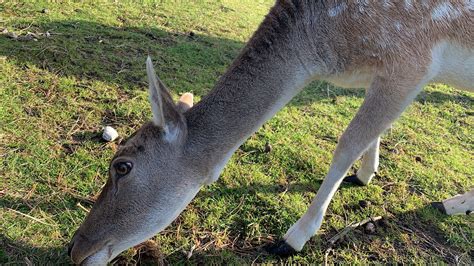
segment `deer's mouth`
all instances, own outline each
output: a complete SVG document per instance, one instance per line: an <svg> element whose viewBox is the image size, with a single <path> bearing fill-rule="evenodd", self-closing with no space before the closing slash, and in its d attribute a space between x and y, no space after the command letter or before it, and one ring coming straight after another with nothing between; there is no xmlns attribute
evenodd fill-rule
<svg viewBox="0 0 474 266"><path fill-rule="evenodd" d="M108 261L112 258L112 246L110 241L106 242L101 245L91 245L85 241L83 237L79 237L79 239L76 239L71 242L68 249L68 254L71 258L74 263L80 265L106 265Z"/></svg>
<svg viewBox="0 0 474 266"><path fill-rule="evenodd" d="M80 264L85 266L90 265L106 265L110 260L112 256L112 251L110 247L111 246L106 245L101 249L85 258Z"/></svg>

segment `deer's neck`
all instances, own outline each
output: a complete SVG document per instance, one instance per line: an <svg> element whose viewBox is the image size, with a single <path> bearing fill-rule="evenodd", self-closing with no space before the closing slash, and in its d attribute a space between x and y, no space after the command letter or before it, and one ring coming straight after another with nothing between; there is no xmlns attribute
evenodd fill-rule
<svg viewBox="0 0 474 266"><path fill-rule="evenodd" d="M314 71L314 66L309 66L310 58L302 58L299 47L291 46L290 41L294 42L288 29L273 29L268 17L267 18L236 60L218 82L214 89L195 106L185 114L188 125L188 135L189 141L186 152L191 153L195 159L195 163L210 175L211 181L217 179L221 171L235 150L252 134L256 131L291 99L304 85L310 81Z"/></svg>

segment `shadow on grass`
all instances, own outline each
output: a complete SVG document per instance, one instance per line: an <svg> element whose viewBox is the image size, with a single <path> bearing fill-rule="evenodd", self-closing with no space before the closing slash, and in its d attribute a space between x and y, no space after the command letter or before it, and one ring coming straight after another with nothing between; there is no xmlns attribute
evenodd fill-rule
<svg viewBox="0 0 474 266"><path fill-rule="evenodd" d="M406 253L426 260L441 261L451 264L465 261L472 255L454 248L445 237L447 233L443 230L444 222L449 218L428 205L419 209L407 212L385 212L383 217L390 217L376 224L376 231L368 234L363 227L356 228L334 246L329 260L334 262L347 260L337 252L352 250L357 247L357 258L380 262L391 262L395 257L407 259ZM197 248L192 257L188 259L181 249L167 255L161 254L158 258L148 256L148 252L140 250L141 256L135 255L132 259L147 264L155 260L166 263L202 263L212 261L219 263L235 261L236 257L245 261L266 262L277 258L265 252L261 243L251 243L245 238L247 226L238 214L235 219L229 227L228 236L232 242L232 246L211 246L204 250ZM0 235L0 263L24 263L26 258L33 262L42 264L50 262L70 263L66 250L66 243L62 246L40 247L18 240L11 239L6 231ZM50 213L53 218L64 211L74 209L78 202L89 209L92 205L80 199L68 197L63 200L69 204L62 205L52 200L45 202L33 197L27 201L21 198L3 197L0 201L0 207L5 210L12 209L27 214L34 208ZM316 191L320 184L317 181L317 185L300 183L284 188L278 185L253 185L248 187L226 188L220 186L215 189L220 193L204 191L200 193L198 197L213 197L217 198L229 196L239 198L264 193L271 193L276 195L284 190L288 193ZM343 228L336 229L330 229L325 233L313 237L308 243L301 256L315 252L322 252L328 248L327 241ZM262 212L274 211L275 217L279 206L269 206L263 201L258 207ZM347 211L356 212L363 211L357 203L347 202L346 207ZM343 184L340 189L344 190L365 189L348 184ZM115 261L119 263L130 261L130 257L120 257ZM277 238L269 235L267 239L260 242L269 243ZM278 226L263 223L259 226L276 228ZM63 237L69 240L68 232L61 230ZM166 233L173 237L177 232L171 231ZM271 233L284 235L284 231ZM292 213L293 218L298 218L296 213ZM274 222L277 217L266 222ZM26 218L30 222L35 222Z"/></svg>
<svg viewBox="0 0 474 266"><path fill-rule="evenodd" d="M5 265L18 265L49 264L61 265L71 264L71 262L67 256L67 250L63 247L38 247L21 241L13 240L2 233L0 233L0 264Z"/></svg>
<svg viewBox="0 0 474 266"><path fill-rule="evenodd" d="M5 35L0 35L0 55L5 56L10 60L15 60L19 67L25 68L27 64L32 64L39 68L63 76L73 77L80 79L95 80L115 84L125 91L132 89L143 89L147 87L145 72L145 59L149 54L153 59L158 73L175 92L182 92L190 89L182 85L190 85L195 93L200 96L206 93L217 78L238 53L244 43L224 39L194 34L172 33L153 28L123 27L115 27L87 21L73 20L69 21L57 21L33 25L27 30L42 33L49 31L52 35L48 38L42 37L37 41L20 41L9 38ZM195 83L206 86L198 89Z"/></svg>
<svg viewBox="0 0 474 266"><path fill-rule="evenodd" d="M450 218L429 205L417 209L406 212L389 212L385 213L382 219L374 223L375 229L369 232L365 226L361 226L349 232L346 236L342 238L333 246L329 246L327 241L337 234L335 230L320 236L323 240L323 246L315 244L316 248L332 249L329 261L335 263L345 257L338 252L356 249L359 258L364 258L370 261L387 263L400 262L395 259L402 259L407 263L413 263L414 261L437 262L443 261L449 264L470 264L474 253L456 248L448 241L446 232L443 228L443 224ZM311 240L307 248L311 248L315 240Z"/></svg>
<svg viewBox="0 0 474 266"><path fill-rule="evenodd" d="M5 35L0 35L0 55L15 60L19 67L26 68L28 64L32 64L41 69L63 76L74 77L80 80L94 80L116 84L124 93L123 97L133 89L143 89L147 87L144 62L147 54L153 58L159 75L169 86L171 90L180 93L191 91L200 97L207 94L227 67L238 54L244 43L227 39L196 34L174 33L148 27L115 27L92 22L76 20L68 21L55 21L47 23L28 26L28 30L42 33L49 31L52 35L48 38L44 37L36 41L20 41L9 38ZM323 82L315 82L291 101L290 105L306 105L316 101L342 95L357 97L364 97L364 90L352 90L336 88ZM433 93L424 93L417 100L437 103L454 100L452 95L439 92ZM474 101L471 97L464 95L455 98L461 100L466 96L469 101Z"/></svg>
<svg viewBox="0 0 474 266"><path fill-rule="evenodd" d="M357 249L356 258L377 262L383 262L394 263L393 258L400 258L407 259L407 254L428 261L443 261L449 264L469 264L474 254L467 252L463 252L452 247L443 236L444 232L441 228L441 224L447 217L439 213L431 207L427 206L410 212L400 213L392 213L389 219L384 218L381 222L375 223L375 232L367 233L363 226L355 229L331 247L332 251L328 257L329 262L335 263L348 260L338 252ZM187 258L185 254L179 250L168 255L161 254L157 251L144 250L142 245L134 258L121 256L114 260L117 264L130 263L131 259L141 265L147 265L183 263L197 264L213 262L220 263L235 261L235 256L247 262L251 261L263 263L267 261L286 260L275 257L265 252L262 245L250 244L240 237L240 232L231 232L233 247L211 247L206 250L199 250L199 245L191 258ZM13 240L1 232L0 237L0 263L17 264L23 264L30 261L36 264L70 264L65 246L40 247L18 240ZM315 236L307 244L300 256L313 252L323 252L329 248L328 240L338 232L333 229L326 233ZM428 219L433 215L436 217L436 221ZM158 252L159 256L149 256L155 252Z"/></svg>

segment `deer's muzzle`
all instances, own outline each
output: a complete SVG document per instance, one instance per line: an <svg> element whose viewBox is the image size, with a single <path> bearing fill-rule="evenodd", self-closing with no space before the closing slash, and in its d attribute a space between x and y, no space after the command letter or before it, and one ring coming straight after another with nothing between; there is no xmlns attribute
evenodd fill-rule
<svg viewBox="0 0 474 266"><path fill-rule="evenodd" d="M68 247L68 254L71 258L74 263L82 265L95 264L95 265L100 264L106 265L112 254L111 246L106 240L92 241L87 237L80 233L76 232Z"/></svg>

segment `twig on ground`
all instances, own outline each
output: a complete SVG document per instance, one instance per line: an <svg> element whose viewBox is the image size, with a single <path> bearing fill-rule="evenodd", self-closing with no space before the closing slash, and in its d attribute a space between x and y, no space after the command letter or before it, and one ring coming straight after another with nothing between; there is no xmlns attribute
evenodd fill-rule
<svg viewBox="0 0 474 266"><path fill-rule="evenodd" d="M377 217L370 217L359 222L353 223L350 224L331 238L329 240L329 247L326 249L324 257L324 261L323 265L328 265L328 258L330 253L334 251L332 248L333 245L351 231L358 227L362 226L370 222L375 222L382 219L384 217L380 216L375 216Z"/></svg>
<svg viewBox="0 0 474 266"><path fill-rule="evenodd" d="M82 205L81 205L79 201L76 205L78 207L85 211L85 212L89 213L90 211L90 210L86 208Z"/></svg>
<svg viewBox="0 0 474 266"><path fill-rule="evenodd" d="M368 218L356 223L352 223L350 224L330 239L329 240L329 244L330 246L334 245L337 241L346 235L351 231L358 227L363 225L369 222L374 222L379 220L382 219L382 216L375 216L377 217L372 217Z"/></svg>
<svg viewBox="0 0 474 266"><path fill-rule="evenodd" d="M447 258L450 262L451 263L456 263L456 261L459 256L459 254L455 251L450 249L450 248L443 245L436 240L432 237L428 235L427 235L420 230L414 227L409 228L405 226L400 223L397 223L397 226L401 228L403 230L407 232L416 236L430 248L435 251L442 256Z"/></svg>
<svg viewBox="0 0 474 266"><path fill-rule="evenodd" d="M15 213L31 219L39 223L46 225L52 226L56 226L58 225L47 223L37 218L21 212L10 208L6 208L6 209Z"/></svg>
<svg viewBox="0 0 474 266"><path fill-rule="evenodd" d="M64 190L63 188L63 191L72 197L83 202L90 204L94 204L95 200L91 198L82 196L77 194L70 190Z"/></svg>
<svg viewBox="0 0 474 266"><path fill-rule="evenodd" d="M333 250L331 247L329 248L325 251L324 260L324 261L323 265L326 266L328 265L328 257L329 255Z"/></svg>
<svg viewBox="0 0 474 266"><path fill-rule="evenodd" d="M255 262L260 258L261 254L258 254L256 258L252 261L251 265L254 265L259 264Z"/></svg>
<svg viewBox="0 0 474 266"><path fill-rule="evenodd" d="M26 265L31 266L33 266L34 265L28 257L24 257L24 261Z"/></svg>
<svg viewBox="0 0 474 266"><path fill-rule="evenodd" d="M229 217L240 210L243 205L243 204L245 200L245 196L242 196L240 199L240 201L237 207L236 207L228 214L228 218Z"/></svg>
<svg viewBox="0 0 474 266"><path fill-rule="evenodd" d="M196 247L196 245L193 245L190 250L189 252L185 252L186 254L186 258L189 260L191 258Z"/></svg>

